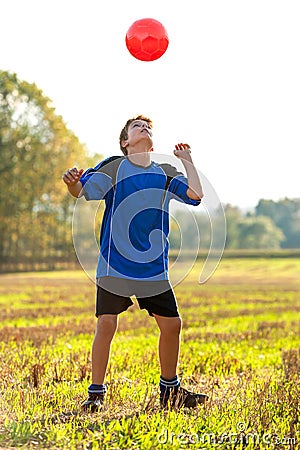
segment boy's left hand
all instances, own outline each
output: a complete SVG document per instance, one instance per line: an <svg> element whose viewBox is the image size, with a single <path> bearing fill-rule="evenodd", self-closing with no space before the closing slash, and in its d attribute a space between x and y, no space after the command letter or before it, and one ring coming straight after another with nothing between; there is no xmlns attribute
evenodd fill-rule
<svg viewBox="0 0 300 450"><path fill-rule="evenodd" d="M182 160L186 160L190 162L192 161L191 154L191 152L189 144L180 143L176 145L175 146L174 155L180 159Z"/></svg>

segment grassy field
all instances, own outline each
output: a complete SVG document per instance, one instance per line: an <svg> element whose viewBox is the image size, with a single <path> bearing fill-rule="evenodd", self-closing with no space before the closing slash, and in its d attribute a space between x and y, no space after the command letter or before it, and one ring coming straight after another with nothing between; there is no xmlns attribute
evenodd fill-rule
<svg viewBox="0 0 300 450"><path fill-rule="evenodd" d="M214 449L298 449L300 438L299 412L300 356L300 258L249 259L225 258L212 278L204 285L198 285L199 266L195 266L187 278L175 289L183 321L182 341L179 374L184 387L209 394L209 403L194 410L160 411L158 401L159 368L157 354L158 334L154 320L135 306L120 316L119 329L112 346L112 355L107 378L108 392L104 411L93 415L80 412L80 404L85 398L90 379L90 353L95 325L94 310L94 285L82 271L12 274L0 275L0 305L1 309L0 342L1 350L0 448L103 449L172 449L199 448Z"/></svg>

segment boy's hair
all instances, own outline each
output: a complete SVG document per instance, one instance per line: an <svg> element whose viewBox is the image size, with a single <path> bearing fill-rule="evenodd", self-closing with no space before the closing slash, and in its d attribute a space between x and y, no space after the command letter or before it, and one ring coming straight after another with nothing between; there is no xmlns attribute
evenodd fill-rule
<svg viewBox="0 0 300 450"><path fill-rule="evenodd" d="M153 124L151 119L142 115L138 115L128 120L127 121L120 134L119 139L120 148L124 155L127 156L127 148L122 146L122 141L127 139L128 137L128 130L129 126L133 121L138 120L142 120L146 122L147 122L151 129L152 129Z"/></svg>

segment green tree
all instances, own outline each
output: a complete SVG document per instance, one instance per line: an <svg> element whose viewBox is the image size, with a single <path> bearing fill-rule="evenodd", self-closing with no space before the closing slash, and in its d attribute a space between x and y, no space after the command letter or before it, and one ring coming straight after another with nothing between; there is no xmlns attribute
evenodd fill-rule
<svg viewBox="0 0 300 450"><path fill-rule="evenodd" d="M300 199L291 199L285 198L277 202L270 200L261 199L255 209L257 217L262 215L269 217L274 222L276 226L282 230L284 237L282 244L283 248L300 248Z"/></svg>
<svg viewBox="0 0 300 450"><path fill-rule="evenodd" d="M240 236L239 223L243 221L243 216L241 211L238 207L227 204L224 209L226 217L227 231L226 248L234 249L239 248L240 244Z"/></svg>
<svg viewBox="0 0 300 450"><path fill-rule="evenodd" d="M269 217L261 216L257 217L253 216L244 217L237 225L238 231L238 248L242 248L247 249L251 248L260 249L276 249L280 248L280 244L284 237L282 232L273 222Z"/></svg>
<svg viewBox="0 0 300 450"><path fill-rule="evenodd" d="M61 181L62 173L76 162L79 165L85 165L86 150L72 131L68 130L61 116L57 115L51 101L37 86L18 79L16 74L0 70L0 153L1 157L0 178L0 208L1 224L0 261L47 260L59 257L67 258L73 256L72 240L70 227L74 202Z"/></svg>
<svg viewBox="0 0 300 450"><path fill-rule="evenodd" d="M245 214L237 207L232 206L229 204L224 207L226 216L227 228L227 233L226 248L235 249L257 248L258 249L275 249L280 247L280 244L284 238L282 231L275 225L271 218L263 216L257 216L250 213Z"/></svg>

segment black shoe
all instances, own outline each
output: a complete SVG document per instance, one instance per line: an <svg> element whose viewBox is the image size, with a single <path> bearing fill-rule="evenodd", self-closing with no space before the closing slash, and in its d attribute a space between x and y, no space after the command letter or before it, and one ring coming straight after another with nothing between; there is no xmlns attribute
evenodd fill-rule
<svg viewBox="0 0 300 450"><path fill-rule="evenodd" d="M191 392L181 387L171 392L169 398L165 397L160 399L161 407L164 408L168 408L169 405L171 408L178 409L184 407L190 408L194 408L200 404L204 404L208 400L208 396L205 394L199 394Z"/></svg>
<svg viewBox="0 0 300 450"><path fill-rule="evenodd" d="M93 413L102 409L103 408L104 396L103 394L91 393L89 393L88 398L82 405L82 409L86 411L89 411Z"/></svg>

